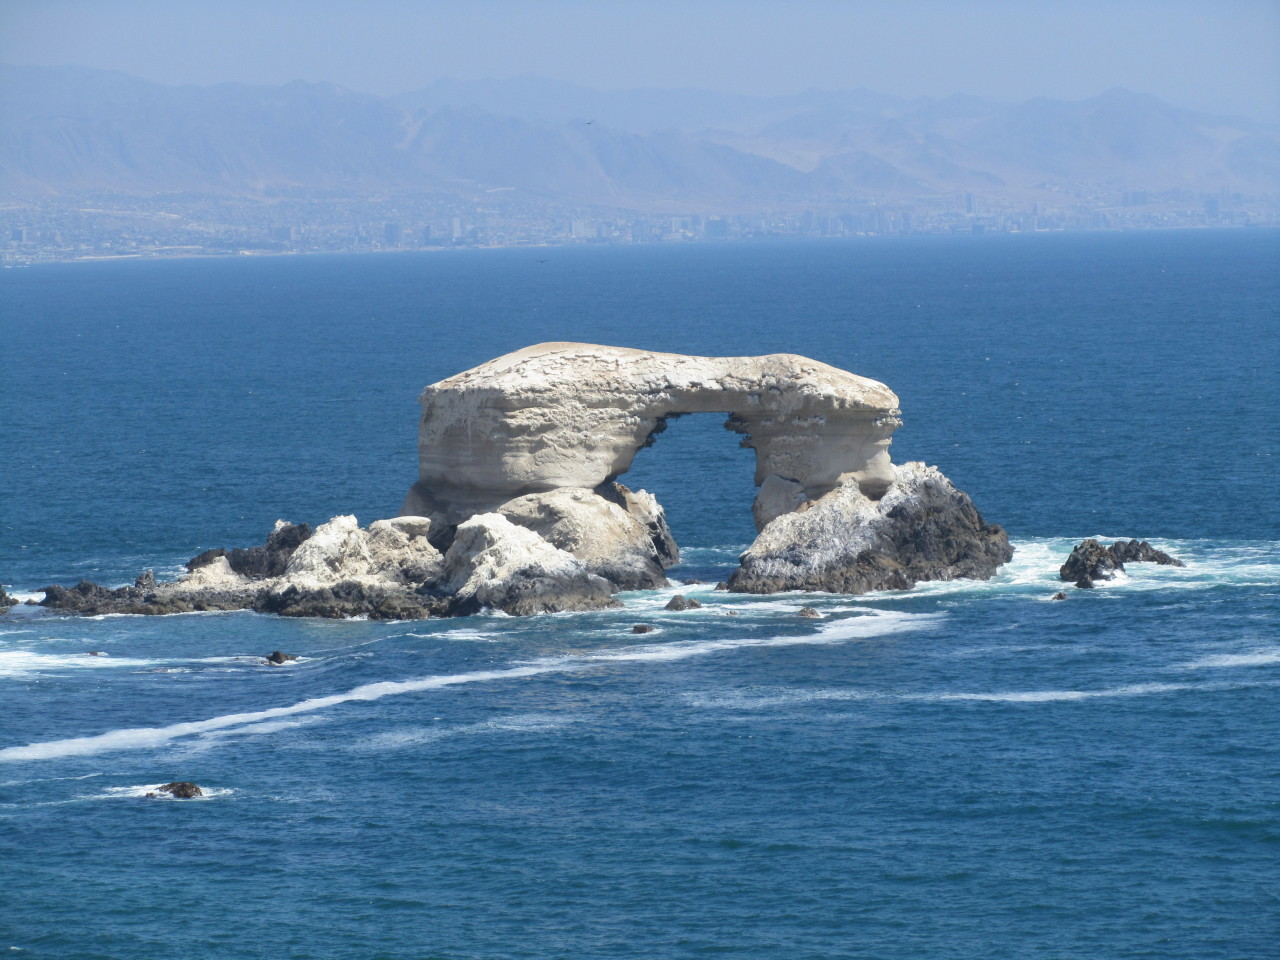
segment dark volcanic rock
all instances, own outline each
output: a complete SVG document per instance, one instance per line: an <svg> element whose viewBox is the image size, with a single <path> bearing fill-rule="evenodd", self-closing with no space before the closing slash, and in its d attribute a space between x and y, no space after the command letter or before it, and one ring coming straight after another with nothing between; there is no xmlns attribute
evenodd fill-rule
<svg viewBox="0 0 1280 960"><path fill-rule="evenodd" d="M288 662L297 660L296 655L287 654L277 650L265 658L267 662L276 665L282 665Z"/></svg>
<svg viewBox="0 0 1280 960"><path fill-rule="evenodd" d="M311 536L312 528L307 524L283 524L271 533L263 547L235 548L226 554L229 564L234 572L250 578L261 578L278 577L284 573L290 558L299 546Z"/></svg>
<svg viewBox="0 0 1280 960"><path fill-rule="evenodd" d="M332 586L307 591L293 584L276 593L262 592L252 607L255 611L293 617L318 617L332 619L366 616L372 620L401 620L424 619L432 615L443 615L445 605L442 600L407 588L395 590L372 587L353 581L345 581Z"/></svg>
<svg viewBox="0 0 1280 960"><path fill-rule="evenodd" d="M653 632L655 629L653 626L644 624L637 624L632 627L632 632L636 634L645 634Z"/></svg>
<svg viewBox="0 0 1280 960"><path fill-rule="evenodd" d="M44 598L39 605L61 612L92 616L107 614L161 615L180 613L245 609L251 607L254 594L248 591L208 590L193 592L170 592L162 593L136 587L124 587L113 590L88 581L83 581L70 588L54 585L43 588Z"/></svg>
<svg viewBox="0 0 1280 960"><path fill-rule="evenodd" d="M1065 563L1060 567L1060 578L1065 581L1075 582L1078 587L1092 587L1095 580L1111 580L1117 571L1124 571L1126 562L1153 562L1160 565L1185 566L1182 562L1152 547L1148 542L1135 540L1119 541L1107 548L1095 539L1087 539L1075 547Z"/></svg>
<svg viewBox="0 0 1280 960"><path fill-rule="evenodd" d="M219 558L227 555L227 551L223 548L215 548L204 551L184 564L189 571L193 571L201 567L206 566Z"/></svg>
<svg viewBox="0 0 1280 960"><path fill-rule="evenodd" d="M189 799L203 796L203 791L197 784L187 781L181 781L179 782L173 782L162 785L157 789L161 792L168 793L176 798L183 799Z"/></svg>
<svg viewBox="0 0 1280 960"><path fill-rule="evenodd" d="M859 594L874 590L908 589L921 580L989 579L1014 553L1001 526L986 523L968 497L936 469L917 462L895 467L897 479L880 500L870 500L853 484L844 484L803 510L778 517L766 526L754 544L742 555L741 565L729 580L729 589L736 592L763 593L798 590Z"/></svg>
<svg viewBox="0 0 1280 960"><path fill-rule="evenodd" d="M677 594L671 598L664 608L665 610L680 611L695 609L700 609L703 605L697 600L692 598L688 598L683 595Z"/></svg>
<svg viewBox="0 0 1280 960"><path fill-rule="evenodd" d="M1066 600L1069 596L1064 592L1060 591L1054 595L1051 599L1057 601L1062 600Z"/></svg>
<svg viewBox="0 0 1280 960"><path fill-rule="evenodd" d="M821 614L814 607L806 606L800 609L798 616L802 618L821 618Z"/></svg>
<svg viewBox="0 0 1280 960"><path fill-rule="evenodd" d="M17 604L19 601L8 595L3 586L0 586L0 613Z"/></svg>

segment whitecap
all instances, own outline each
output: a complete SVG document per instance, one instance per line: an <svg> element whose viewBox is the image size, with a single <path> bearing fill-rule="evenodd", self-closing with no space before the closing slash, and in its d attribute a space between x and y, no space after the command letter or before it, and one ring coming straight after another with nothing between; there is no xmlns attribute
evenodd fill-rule
<svg viewBox="0 0 1280 960"><path fill-rule="evenodd" d="M1266 666L1280 664L1280 649L1271 648L1243 653L1208 655L1187 663L1179 665L1182 669L1192 670L1201 669Z"/></svg>
<svg viewBox="0 0 1280 960"><path fill-rule="evenodd" d="M132 668L153 667L168 661L109 656L105 653L49 654L18 650L0 650L0 677L20 678L25 676L58 673L73 669Z"/></svg>
<svg viewBox="0 0 1280 960"><path fill-rule="evenodd" d="M754 694L731 693L725 694L689 694L685 699L690 705L701 708L742 710L765 709L825 701L881 701L927 703L968 702L1017 703L1025 704L1086 701L1098 699L1136 697L1185 692L1208 692L1246 687L1271 686L1276 684L1194 683L1169 683L1149 682L1089 690L1065 689L977 692L905 692L842 688L809 690L788 690Z"/></svg>
<svg viewBox="0 0 1280 960"><path fill-rule="evenodd" d="M354 744L349 748L354 752L389 752L435 742L444 739L461 736L473 736L500 733L535 733L555 730L580 721L580 717L558 714L530 713L516 715L468 724L441 725L432 727L422 726L405 726L371 736Z"/></svg>
<svg viewBox="0 0 1280 960"><path fill-rule="evenodd" d="M39 760L123 750L153 749L177 739L232 728L242 728L267 720L313 712L352 702L370 702L389 696L422 692L470 683L500 681L546 674L583 671L606 662L676 661L717 652L746 648L846 642L913 630L939 621L941 614L912 614L890 611L866 611L862 615L823 623L815 632L797 635L648 644L588 654L542 659L504 668L366 684L341 693L307 699L290 705L150 728L123 728L96 735L36 743L0 749L0 762Z"/></svg>
<svg viewBox="0 0 1280 960"><path fill-rule="evenodd" d="M0 762L49 759L122 750L150 749L164 745L175 739L233 727L239 727L265 720L311 712L350 702L369 702L393 695L418 692L461 684L529 676L564 668L522 666L513 668L428 677L403 681L388 681L366 684L341 693L308 699L290 705L150 728L123 728L92 736L63 739L0 749Z"/></svg>
<svg viewBox="0 0 1280 960"><path fill-rule="evenodd" d="M421 639L431 639L478 642L491 642L505 639L504 635L491 631L485 631L472 628L459 628L455 629L446 629L429 633L409 632L398 636L410 637Z"/></svg>

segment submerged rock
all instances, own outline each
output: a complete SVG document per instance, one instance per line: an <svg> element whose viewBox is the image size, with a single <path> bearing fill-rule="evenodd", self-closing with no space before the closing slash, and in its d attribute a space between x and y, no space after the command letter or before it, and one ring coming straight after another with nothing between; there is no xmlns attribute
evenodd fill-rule
<svg viewBox="0 0 1280 960"><path fill-rule="evenodd" d="M637 624L632 627L632 633L637 634L645 634L654 632L655 628L653 626L644 624Z"/></svg>
<svg viewBox="0 0 1280 960"><path fill-rule="evenodd" d="M282 665L288 662L299 659L294 655L288 654L278 650L265 658L267 662L276 665Z"/></svg>
<svg viewBox="0 0 1280 960"><path fill-rule="evenodd" d="M741 567L729 578L729 589L736 592L771 593L787 590L809 590L853 594L889 589L908 589L920 580L989 579L1014 553L1003 528L985 522L967 495L957 489L937 469L917 462L895 467L895 480L881 499L871 500L854 484L844 484L800 512L782 516L771 522L741 558Z"/></svg>
<svg viewBox="0 0 1280 960"><path fill-rule="evenodd" d="M797 615L802 618L816 619L822 616L820 612L814 608L809 606L805 606L800 609Z"/></svg>
<svg viewBox="0 0 1280 960"><path fill-rule="evenodd" d="M160 792L167 793L178 799L189 799L204 796L203 791L197 784L187 781L165 783L156 789ZM155 796L154 792L147 796Z"/></svg>
<svg viewBox="0 0 1280 960"><path fill-rule="evenodd" d="M1153 562L1159 565L1184 566L1183 562L1152 547L1147 541L1118 541L1107 548L1095 539L1087 539L1075 547L1065 563L1060 568L1059 575L1062 580L1076 583L1077 587L1093 587L1094 581L1112 579L1117 572L1124 572L1126 562Z"/></svg>

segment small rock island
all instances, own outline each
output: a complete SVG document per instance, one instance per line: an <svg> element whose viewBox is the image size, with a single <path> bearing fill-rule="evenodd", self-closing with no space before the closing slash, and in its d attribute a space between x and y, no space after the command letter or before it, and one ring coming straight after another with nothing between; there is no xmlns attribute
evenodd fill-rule
<svg viewBox="0 0 1280 960"><path fill-rule="evenodd" d="M361 527L347 515L315 527L279 522L262 547L208 550L188 563L189 574L171 583L157 583L148 571L133 586L112 590L93 584L46 588L43 605L69 612L173 613L197 610L248 609L285 615L398 619L467 615L489 607L515 615L608 608L618 591L662 587L679 553L656 498L618 483L639 450L653 443L673 416L706 412L726 414L725 427L756 453L754 516L758 534L727 583L730 591L763 594L792 590L850 593L911 588L917 581L991 577L1013 554L1003 528L985 522L968 497L936 469L920 463L892 464L890 438L901 422L897 396L882 384L794 354L713 358L575 343L544 343L516 351L429 386L421 396L418 478L409 490L399 516Z"/></svg>

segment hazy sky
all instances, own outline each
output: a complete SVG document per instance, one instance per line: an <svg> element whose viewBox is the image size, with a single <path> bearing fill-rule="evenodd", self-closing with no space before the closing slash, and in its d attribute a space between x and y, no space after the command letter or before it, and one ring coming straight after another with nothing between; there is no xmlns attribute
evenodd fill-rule
<svg viewBox="0 0 1280 960"><path fill-rule="evenodd" d="M0 62L35 64L74 64L117 69L148 79L171 83L332 81L355 90L384 94L416 89L442 77L499 78L531 73L602 88L691 86L762 94L863 87L904 96L970 93L1011 101L1038 95L1080 100L1118 84L1188 106L1280 122L1280 0L878 0L680 0L595 0L359 0L0 0Z"/></svg>

